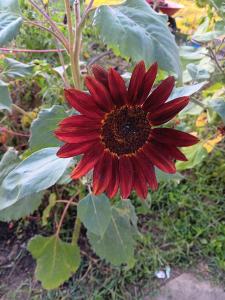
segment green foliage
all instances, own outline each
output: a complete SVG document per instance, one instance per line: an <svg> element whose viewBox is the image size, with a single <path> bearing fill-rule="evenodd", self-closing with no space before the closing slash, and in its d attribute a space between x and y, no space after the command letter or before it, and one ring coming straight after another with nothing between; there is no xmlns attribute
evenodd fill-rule
<svg viewBox="0 0 225 300"><path fill-rule="evenodd" d="M51 193L49 197L49 202L48 206L44 209L42 216L42 225L45 226L48 224L48 220L52 209L56 204L57 198L55 193Z"/></svg>
<svg viewBox="0 0 225 300"><path fill-rule="evenodd" d="M109 225L111 218L112 215L109 200L104 194L97 196L96 196L92 194L88 194L86 197L81 200L80 201L78 205L78 216L84 224L88 231L92 233L101 237L103 236Z"/></svg>
<svg viewBox="0 0 225 300"><path fill-rule="evenodd" d="M12 148L10 148L3 156L0 162L0 185L1 185L4 179L9 173L12 170L19 164L20 160L18 156L18 154L16 150Z"/></svg>
<svg viewBox="0 0 225 300"><path fill-rule="evenodd" d="M97 255L114 265L119 265L127 263L128 265L133 259L135 242L134 235L134 230L131 224L130 220L130 216L124 213L123 209L119 209L115 207L112 207L112 213L109 224L103 236L102 237L92 233L89 230L87 234L89 241L93 249Z"/></svg>
<svg viewBox="0 0 225 300"><path fill-rule="evenodd" d="M209 102L209 106L215 111L217 112L225 124L225 101L222 99L215 99Z"/></svg>
<svg viewBox="0 0 225 300"><path fill-rule="evenodd" d="M29 140L29 142L30 148L32 152L35 151L39 150L43 148L60 146L61 143L56 139L53 133L54 131L57 127L59 122L67 116L63 107L59 105L55 105L50 108L41 110L38 116L38 118L33 121L31 127L31 136ZM40 134L41 131L41 136Z"/></svg>
<svg viewBox="0 0 225 300"><path fill-rule="evenodd" d="M129 0L125 4L116 7L102 6L97 9L94 18L94 24L98 28L101 39L117 54L127 58L132 58L132 60L136 62L141 60L145 61L147 65L157 61L160 67L165 70L176 73L181 78L181 71L180 67L178 49L173 36L170 32L167 25L167 19L165 15L159 15L147 4L145 0Z"/></svg>
<svg viewBox="0 0 225 300"><path fill-rule="evenodd" d="M28 249L31 253L33 257L37 260L37 265L35 273L37 279L41 281L44 288L48 289L52 289L56 288L70 278L73 273L77 270L80 264L80 255L78 246L64 242L54 235L49 237L37 236L30 240L28 245Z"/></svg>
<svg viewBox="0 0 225 300"><path fill-rule="evenodd" d="M8 84L1 80L0 81L0 110L6 110L11 111L12 100L10 95L9 92L8 88Z"/></svg>
<svg viewBox="0 0 225 300"><path fill-rule="evenodd" d="M28 215L31 213L39 206L42 199L42 193L36 193L38 194L33 194L32 197L25 197L20 199L15 203L12 205L1 210L0 211L0 220L3 221L7 221L16 220L23 217ZM11 148L4 154L0 163L0 186L9 173L20 163L20 159L18 157L17 152L13 149Z"/></svg>
<svg viewBox="0 0 225 300"><path fill-rule="evenodd" d="M19 31L20 27L22 23L22 17L20 16L20 12L17 0L1 0L0 3L0 47L4 46L15 38Z"/></svg>
<svg viewBox="0 0 225 300"><path fill-rule="evenodd" d="M46 148L41 150L34 153L22 162L5 177L0 188L0 211L12 205L21 199L30 196L46 189L50 187L56 183L60 178L68 167L72 159L61 159L56 156L57 148Z"/></svg>
<svg viewBox="0 0 225 300"><path fill-rule="evenodd" d="M33 69L33 65L29 64L25 64L18 61L14 59L10 58L5 58L4 63L5 68L4 70L4 74L9 77L12 78L21 78L31 75Z"/></svg>
<svg viewBox="0 0 225 300"><path fill-rule="evenodd" d="M207 156L207 152L205 148L203 147L201 143L196 144L196 145L182 149L182 151L188 159L189 160L184 162L182 161L177 161L176 166L177 170L181 171L183 170L190 169L201 163L203 159Z"/></svg>

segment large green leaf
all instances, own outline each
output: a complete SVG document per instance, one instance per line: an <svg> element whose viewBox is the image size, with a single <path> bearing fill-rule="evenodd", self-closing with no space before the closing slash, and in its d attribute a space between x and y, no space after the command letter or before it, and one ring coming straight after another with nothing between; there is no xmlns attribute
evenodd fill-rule
<svg viewBox="0 0 225 300"><path fill-rule="evenodd" d="M0 0L0 47L4 46L6 44L15 38L19 31L20 27L22 23L22 18L20 12L18 1L19 0Z"/></svg>
<svg viewBox="0 0 225 300"><path fill-rule="evenodd" d="M9 92L8 88L8 84L4 82L1 79L0 81L0 110L2 109L6 110L11 111L12 100L10 95Z"/></svg>
<svg viewBox="0 0 225 300"><path fill-rule="evenodd" d="M49 289L53 289L58 287L67 280L75 273L78 268L80 264L80 254L78 246L64 242L54 235L49 237L37 236L30 240L28 245L28 249L31 253L33 257L37 260L37 266L35 272L36 278L41 281L44 288Z"/></svg>
<svg viewBox="0 0 225 300"><path fill-rule="evenodd" d="M4 71L6 76L13 78L19 78L27 76L31 74L32 73L33 65L27 64L22 63L14 59L10 58L6 58L4 61L5 69Z"/></svg>
<svg viewBox="0 0 225 300"><path fill-rule="evenodd" d="M6 222L8 222L12 220L17 220L24 217L29 215L35 211L41 203L42 197L43 197L43 193L37 193L24 198L18 200L17 202L10 206L2 210L0 210L0 220Z"/></svg>
<svg viewBox="0 0 225 300"><path fill-rule="evenodd" d="M98 196L92 195L94 194L89 194L83 199L79 202L78 209L78 216L89 231L97 235L102 236L103 236L110 222L111 216L111 209L110 204L108 198L103 194Z"/></svg>
<svg viewBox="0 0 225 300"><path fill-rule="evenodd" d="M201 143L196 144L196 145L182 149L182 151L188 159L189 160L184 162L182 161L178 161L176 164L176 169L180 171L193 168L194 167L198 164L207 156L207 152L205 148L203 147Z"/></svg>
<svg viewBox="0 0 225 300"><path fill-rule="evenodd" d="M46 189L50 187L56 183L60 178L71 163L71 159L61 159L56 156L57 148L46 148L41 150L34 153L22 162L5 177L0 188L0 211L12 205L21 199L30 196Z"/></svg>
<svg viewBox="0 0 225 300"><path fill-rule="evenodd" d="M5 221L16 220L27 215L28 215L34 211L40 204L42 197L42 193L38 193L31 196L26 197L21 199L12 205L2 210L0 210L0 219L1 221ZM1 161L0 164L0 185L1 185L6 176L20 163L20 160L18 156L16 151L12 148L10 148L3 156Z"/></svg>
<svg viewBox="0 0 225 300"><path fill-rule="evenodd" d="M172 100L176 98L186 96L190 96L195 93L202 89L208 82L206 81L196 84L192 85L189 85L185 86L176 88L176 86L173 90L168 100Z"/></svg>
<svg viewBox="0 0 225 300"><path fill-rule="evenodd" d="M4 179L8 174L11 170L13 170L20 162L20 158L19 160L18 154L16 150L12 148L9 148L8 150L3 156L0 162L0 185L1 185Z"/></svg>
<svg viewBox="0 0 225 300"><path fill-rule="evenodd" d="M148 65L156 61L162 69L175 73L181 78L181 73L178 50L174 37L169 30L167 23L167 16L158 14L147 4L145 0L129 0L123 5L114 7L102 6L97 9L94 16L94 23L99 31L100 36L104 42L118 54L127 58L131 58L136 62L142 60L144 60Z"/></svg>
<svg viewBox="0 0 225 300"><path fill-rule="evenodd" d="M67 115L63 107L59 105L55 105L50 108L41 110L37 119L32 122L31 129L31 136L29 142L31 150L32 151L36 151L43 148L50 147L56 147L60 145L61 143L57 140L53 134L53 132L57 127L58 123L67 116Z"/></svg>
<svg viewBox="0 0 225 300"><path fill-rule="evenodd" d="M114 265L120 265L124 263L129 263L133 259L135 242L134 237L134 229L130 222L130 220L127 214L121 213L121 210L114 207L112 209L112 215L110 221L110 223L102 237L98 235L92 233L88 230L88 237L91 245L97 255L106 260Z"/></svg>
<svg viewBox="0 0 225 300"><path fill-rule="evenodd" d="M213 100L208 103L211 108L218 113L221 118L225 124L225 100L221 99L216 99L214 100Z"/></svg>

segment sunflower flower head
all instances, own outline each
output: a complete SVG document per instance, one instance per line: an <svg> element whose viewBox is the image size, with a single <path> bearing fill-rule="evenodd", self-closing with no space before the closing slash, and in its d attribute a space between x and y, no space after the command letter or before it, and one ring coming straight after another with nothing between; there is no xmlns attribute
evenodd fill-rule
<svg viewBox="0 0 225 300"><path fill-rule="evenodd" d="M62 158L72 157L83 154L82 158L71 174L72 179L78 179L93 169L93 191L95 195L105 191L110 198L115 196L119 189L122 197L126 199L134 188L140 198L147 198L148 186L153 190L157 189L158 185L155 173L155 167L167 173L176 173L175 160L187 160L179 148L193 145L198 142L197 138L189 134L174 129L161 127L179 113L189 102L188 97L181 97L171 101L167 101L174 87L175 82L174 77L170 76L164 80L156 88L152 89L157 73L157 64L155 63L146 71L143 60L135 66L128 88L119 73L112 68L107 71L96 64L93 68L93 76L87 76L85 82L89 94L72 88L65 90L65 96L71 106L81 114L68 117L60 122L59 127L55 132L56 137L65 143L59 150L57 155Z"/></svg>

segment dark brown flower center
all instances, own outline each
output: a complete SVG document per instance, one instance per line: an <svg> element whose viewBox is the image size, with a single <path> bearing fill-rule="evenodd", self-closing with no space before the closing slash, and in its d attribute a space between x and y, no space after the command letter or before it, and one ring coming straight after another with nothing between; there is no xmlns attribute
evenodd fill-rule
<svg viewBox="0 0 225 300"><path fill-rule="evenodd" d="M103 121L101 136L103 144L112 152L118 155L131 154L135 152L144 145L147 140L149 136L150 130L150 126L149 122L147 118L147 113L145 112L138 106L134 107L123 106L123 107L114 110L106 115L105 119Z"/></svg>

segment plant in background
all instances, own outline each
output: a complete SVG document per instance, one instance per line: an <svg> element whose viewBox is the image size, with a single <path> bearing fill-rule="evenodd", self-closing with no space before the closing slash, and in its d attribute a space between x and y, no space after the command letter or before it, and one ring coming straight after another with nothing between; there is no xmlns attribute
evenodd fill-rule
<svg viewBox="0 0 225 300"><path fill-rule="evenodd" d="M140 198L146 198L148 194L148 184L154 191L162 174L160 170L170 174L172 179L176 170L192 168L206 156L207 152L203 146L207 139L197 144L198 139L194 136L173 128L177 123L182 131L192 128L187 122L187 129L174 118L184 107L187 113L195 104L201 109L200 114L205 108L205 104L194 98L189 104L189 96L204 86L206 82L198 82L198 67L186 64L186 82L191 82L189 86L176 88L174 76L170 76L162 81L157 87L153 86L157 73L157 62L160 69L175 76L180 84L182 80L182 72L177 45L167 26L167 17L156 13L144 0L111 1L107 0L74 1L64 0L64 5L49 1L38 2L33 0L21 1L22 13L16 0L6 1L0 0L0 47L4 47L15 38L21 26L33 26L50 34L52 38L50 45L55 44L57 49L21 49L1 48L3 52L56 53L61 64L49 72L50 67L40 63L25 64L12 59L3 59L7 67L0 76L0 109L10 116L12 108L22 115L31 116L12 101L7 84L8 79L29 76L34 72L33 76L40 76L50 84L54 84L49 78L52 72L59 75L59 79L63 85L69 105L56 99L52 106L42 107L37 118L31 124L28 148L21 156L12 147L4 154L0 163L0 220L6 221L19 219L33 212L40 205L44 194L49 197L49 204L43 214L43 224L46 225L50 212L57 206L64 209L58 209L56 214L53 235L46 237L38 235L29 241L28 248L37 261L36 276L47 290L56 288L71 276L79 267L81 261L78 241L82 222L87 230L87 236L92 248L97 255L116 266L126 264L131 268L134 264L134 253L136 241L140 235L137 226L137 219L134 207L129 199L120 201L118 194L126 199L135 190ZM118 56L137 64L132 74L128 88L119 73L112 67L108 72L98 65L92 67L93 76L89 75L84 79L89 92L84 91L84 81L80 68L81 64L82 36L89 17L100 39ZM68 210L75 207L76 216L71 236L61 239L62 229ZM78 164L72 172L72 179L88 175L78 182L69 183L75 188L71 196L64 192L67 183L71 181L69 174L74 163ZM22 15L24 8L34 9L36 13L30 19L28 13ZM55 8L59 10L64 17L61 22L57 21ZM53 192L53 187L56 183L63 192ZM51 97L51 101L57 93L59 99L61 90L56 89ZM220 102L215 110L220 114L221 108L225 104ZM160 126L169 121L166 128ZM112 199L111 203L103 191ZM182 55L187 57L186 48ZM178 147L191 146L182 150ZM145 65L152 66L146 71ZM86 71L90 69L84 64ZM93 169L93 177L89 171ZM84 154L80 161L80 154Z"/></svg>

